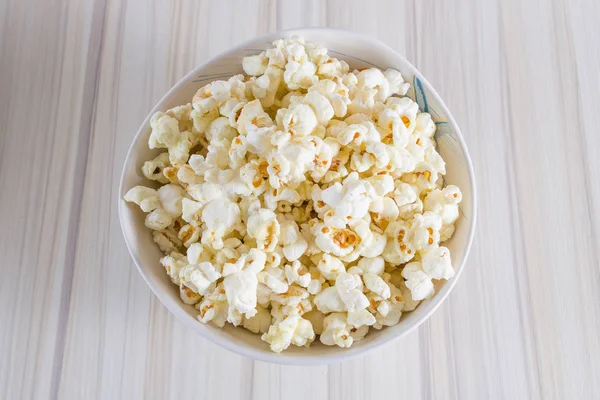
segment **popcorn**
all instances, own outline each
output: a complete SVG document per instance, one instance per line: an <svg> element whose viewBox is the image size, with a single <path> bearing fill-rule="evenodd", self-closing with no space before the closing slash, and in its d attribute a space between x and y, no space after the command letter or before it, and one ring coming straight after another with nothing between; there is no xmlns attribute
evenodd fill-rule
<svg viewBox="0 0 600 400"><path fill-rule="evenodd" d="M269 63L269 59L266 57L264 51L262 54L244 57L242 61L242 66L245 73L250 76L259 76L265 73L265 71Z"/></svg>
<svg viewBox="0 0 600 400"><path fill-rule="evenodd" d="M163 186L158 189L158 196L160 200L163 210L173 218L181 217L182 211L182 202L183 198L187 195L186 191L181 187L176 185L168 184Z"/></svg>
<svg viewBox="0 0 600 400"><path fill-rule="evenodd" d="M260 100L262 106L266 108L270 107L274 104L277 91L284 77L284 71L278 67L272 65L268 65L264 74L257 78L252 88L252 93L255 98ZM303 74L308 71L296 71L298 75L293 78L296 79L303 79ZM292 77L288 75L288 80ZM286 66L286 73L287 71L287 64Z"/></svg>
<svg viewBox="0 0 600 400"><path fill-rule="evenodd" d="M440 234L439 232L442 226L442 218L430 211L426 211L425 213L415 215L412 221L411 227L412 233L412 244L416 250L428 249L436 246L440 241Z"/></svg>
<svg viewBox="0 0 600 400"><path fill-rule="evenodd" d="M288 261L297 261L306 251L308 247L308 243L301 234L298 225L293 221L285 220L280 223L280 239L283 247L282 251ZM305 287L307 285L300 285Z"/></svg>
<svg viewBox="0 0 600 400"><path fill-rule="evenodd" d="M140 186L136 186L127 192L124 198L127 202L132 202L136 204L145 212L150 212L162 207L157 191L153 189L146 187Z"/></svg>
<svg viewBox="0 0 600 400"><path fill-rule="evenodd" d="M312 326L310 322L297 315L289 315L285 320L272 324L267 333L263 334L261 338L269 344L272 351L278 353L286 349L292 344L299 346L306 346L314 341L315 335Z"/></svg>
<svg viewBox="0 0 600 400"><path fill-rule="evenodd" d="M162 153L152 160L146 161L142 167L142 172L144 176L148 179L152 180L157 181L162 184L168 183L170 181L163 175L163 171L169 164L169 152L164 152L166 153Z"/></svg>
<svg viewBox="0 0 600 400"><path fill-rule="evenodd" d="M310 322L313 327L314 333L317 335L321 335L323 331L323 323L325 315L319 311L314 309L302 315L302 317Z"/></svg>
<svg viewBox="0 0 600 400"><path fill-rule="evenodd" d="M350 333L350 327L346 321L347 317L345 313L331 313L323 319L323 331L320 337L321 343L330 346L336 345L340 347L350 347L353 342L353 338Z"/></svg>
<svg viewBox="0 0 600 400"><path fill-rule="evenodd" d="M193 305L199 302L202 296L195 292L184 284L180 284L180 297L184 303L189 305Z"/></svg>
<svg viewBox="0 0 600 400"><path fill-rule="evenodd" d="M365 309L361 310L352 312L348 312L347 317L347 323L357 328L364 326L370 326L375 324L376 320L374 316L370 312Z"/></svg>
<svg viewBox="0 0 600 400"><path fill-rule="evenodd" d="M288 109L283 112L281 119L282 127L283 131L289 133L290 137L299 138L304 137L311 134L318 124L317 117L313 108L306 104L298 103L293 103Z"/></svg>
<svg viewBox="0 0 600 400"><path fill-rule="evenodd" d="M295 283L302 287L307 288L311 282L311 275L307 272L305 267L301 265L299 261L295 260L291 265L289 264L285 266L285 274L288 284L292 284Z"/></svg>
<svg viewBox="0 0 600 400"><path fill-rule="evenodd" d="M409 87L398 70L370 68L351 71L347 63L329 55L325 48L296 37L274 41L271 49L242 58L242 68L246 74L208 84L197 91L190 103L154 114L150 122L149 148L166 149L141 167L143 176L159 184L158 189L138 185L127 192L124 199L139 206L146 215L144 224L152 230L152 238L165 256L159 260L172 282L177 285L182 301L197 308L199 321L221 327L229 323L259 334L278 353L291 345L308 346L319 334L321 343L346 347L366 336L371 328L377 329L398 324L403 312L410 312L435 292L434 280L451 279L454 275L449 252L442 242L452 236L460 211L461 191L453 185L443 187L446 164L436 149L435 136L436 125L429 113L420 112L417 103L405 96Z"/></svg>
<svg viewBox="0 0 600 400"><path fill-rule="evenodd" d="M450 185L441 190L436 188L427 194L423 202L423 207L426 211L430 211L440 216L443 224L440 233L440 240L444 241L450 238L454 231L454 222L459 218L459 210L458 205L462 199L462 194L456 186Z"/></svg>
<svg viewBox="0 0 600 400"><path fill-rule="evenodd" d="M180 285L179 273L183 267L187 266L187 261L184 255L176 252L172 252L171 254L160 259L160 262L163 266L174 284Z"/></svg>
<svg viewBox="0 0 600 400"><path fill-rule="evenodd" d="M236 311L250 318L256 315L257 293L257 287L258 283L257 274L265 268L266 256L262 251L255 249L251 249L249 253L240 257L238 261L234 264L226 264L223 268L223 285L229 306L229 314Z"/></svg>
<svg viewBox="0 0 600 400"><path fill-rule="evenodd" d="M229 234L233 230L234 226L240 222L240 211L238 205L226 199L214 199L207 204L203 209L201 218L206 227L205 233L209 232L211 236L220 241L221 238Z"/></svg>
<svg viewBox="0 0 600 400"><path fill-rule="evenodd" d="M196 225L187 224L182 227L179 232L178 237L182 242L185 247L189 247L193 243L197 242L200 237L200 230Z"/></svg>
<svg viewBox="0 0 600 400"><path fill-rule="evenodd" d="M327 57L327 60L320 64L317 70L317 74L321 77L331 79L337 77L341 77L347 73L349 69L348 65L345 61Z"/></svg>
<svg viewBox="0 0 600 400"><path fill-rule="evenodd" d="M197 318L200 322L205 323L211 322L215 325L222 328L228 320L228 304L224 289L222 284L218 284L212 293L204 297L203 301L197 304L196 307L200 312Z"/></svg>
<svg viewBox="0 0 600 400"><path fill-rule="evenodd" d="M368 212L369 207L374 195L371 185L367 182L360 180L357 173L353 172L345 179L343 184L336 183L322 192L321 196L324 202L335 209L335 215L341 218L345 218L349 217L358 219L364 217Z"/></svg>
<svg viewBox="0 0 600 400"><path fill-rule="evenodd" d="M237 120L237 129L240 135L247 135L249 131L255 131L258 129L272 126L273 122L268 114L263 111L263 105L259 100L254 100L244 105Z"/></svg>
<svg viewBox="0 0 600 400"><path fill-rule="evenodd" d="M417 262L412 262L406 265L402 271L402 275L406 280L406 287L409 289L414 300L422 300L433 295L434 291L434 286L430 277L423 271L421 262L415 261Z"/></svg>
<svg viewBox="0 0 600 400"><path fill-rule="evenodd" d="M382 255L385 261L394 265L399 265L408 262L416 255L416 251L415 247L410 240L412 236L409 226L403 222L396 221L388 225L385 232L390 239L388 240Z"/></svg>
<svg viewBox="0 0 600 400"><path fill-rule="evenodd" d="M276 267L268 267L263 271L258 274L258 278L259 282L269 288L272 292L277 293L283 293L287 292L289 287L286 281L283 270Z"/></svg>
<svg viewBox="0 0 600 400"><path fill-rule="evenodd" d="M377 221L394 221L398 218L399 210L397 205L394 200L388 197L378 197L370 204L369 211L375 215Z"/></svg>
<svg viewBox="0 0 600 400"><path fill-rule="evenodd" d="M387 283L379 276L375 274L371 273L365 273L363 276L363 280L365 285L371 292L376 294L385 299L389 298L391 294L390 293L390 289Z"/></svg>
<svg viewBox="0 0 600 400"><path fill-rule="evenodd" d="M391 69L387 69L383 74L387 81L389 86L390 94L391 95L397 94L403 96L407 93L410 85L404 81L403 77L397 70Z"/></svg>
<svg viewBox="0 0 600 400"><path fill-rule="evenodd" d="M231 85L229 82L217 80L199 89L193 97L192 104L194 110L201 112L206 112L212 109L217 108L231 97Z"/></svg>
<svg viewBox="0 0 600 400"><path fill-rule="evenodd" d="M158 208L146 215L145 221L145 226L153 230L161 231L168 227L172 222L173 218L162 208Z"/></svg>
<svg viewBox="0 0 600 400"><path fill-rule="evenodd" d="M434 247L420 252L422 268L427 275L433 279L451 279L454 275L454 270L451 265L450 254L449 250L445 247Z"/></svg>
<svg viewBox="0 0 600 400"><path fill-rule="evenodd" d="M182 245L181 241L178 239L177 234L174 234L166 229L165 231L153 231L153 240L158 246L163 253L168 254L178 250Z"/></svg>
<svg viewBox="0 0 600 400"><path fill-rule="evenodd" d="M265 333L268 331L271 324L271 317L267 309L261 306L256 306L257 314L250 318L244 318L243 323L243 327L254 333Z"/></svg>
<svg viewBox="0 0 600 400"><path fill-rule="evenodd" d="M273 211L266 209L259 209L256 213L249 216L247 226L249 236L256 239L258 248L266 252L272 252L279 241L280 227L279 223L275 214Z"/></svg>
<svg viewBox="0 0 600 400"><path fill-rule="evenodd" d="M181 283L196 293L203 295L210 291L216 286L212 284L221 276L210 262L203 262L196 265L189 264L183 267L179 272L179 279Z"/></svg>

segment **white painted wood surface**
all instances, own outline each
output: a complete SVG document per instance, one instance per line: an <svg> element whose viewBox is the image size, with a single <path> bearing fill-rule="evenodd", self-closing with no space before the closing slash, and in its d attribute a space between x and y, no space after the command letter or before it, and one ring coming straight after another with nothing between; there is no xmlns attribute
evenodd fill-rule
<svg viewBox="0 0 600 400"><path fill-rule="evenodd" d="M597 131L600 124L600 4L597 0L311 1L255 1L27 0L0 3L0 389L0 399L181 398L219 399L345 399L413 398L450 399L600 399L600 136ZM232 45L269 31L302 26L333 26L359 30L380 38L411 60L441 93L463 130L474 161L479 187L480 215L474 246L466 270L449 299L424 325L410 335L363 358L336 365L317 367L282 367L241 358L198 337L173 318L149 290L133 266L120 232L116 207L117 182L129 143L143 118L162 94L191 68Z"/></svg>

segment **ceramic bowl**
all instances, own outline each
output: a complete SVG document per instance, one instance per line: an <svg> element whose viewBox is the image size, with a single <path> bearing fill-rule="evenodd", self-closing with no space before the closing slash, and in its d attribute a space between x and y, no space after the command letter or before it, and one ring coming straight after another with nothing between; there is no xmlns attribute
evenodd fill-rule
<svg viewBox="0 0 600 400"><path fill-rule="evenodd" d="M355 32L336 29L319 28L282 31L256 38L233 48L194 69L169 90L148 115L141 125L128 152L123 169L119 192L119 214L122 230L130 253L141 274L151 289L167 308L192 330L215 343L239 354L264 361L286 364L322 364L335 362L364 354L401 337L418 326L429 317L448 295L460 277L471 246L476 218L476 195L473 168L465 143L458 127L445 104L429 82L403 57L391 48L374 38ZM412 312L404 314L399 324L379 330L372 329L363 340L354 343L351 348L328 347L316 341L308 348L291 346L281 354L272 353L267 343L261 340L259 335L228 324L222 330L210 324L200 323L196 318L198 311L180 300L178 287L173 285L159 262L162 254L153 241L150 231L144 226L144 215L137 206L124 202L123 195L134 185L151 185L142 175L140 169L144 162L156 156L160 151L148 149L148 139L150 134L149 119L157 111L164 111L175 106L188 103L199 88L214 80L223 79L242 72L241 63L244 56L256 54L269 47L274 40L295 35L303 36L308 41L325 46L332 56L345 60L352 68L377 67L384 70L391 67L397 69L411 85L408 95L417 102L421 110L431 114L437 126L436 138L439 151L445 160L447 171L444 182L460 187L463 193L463 200L460 206L461 215L457 222L454 236L444 244L450 249L456 274L452 280L437 282L435 295L423 302Z"/></svg>

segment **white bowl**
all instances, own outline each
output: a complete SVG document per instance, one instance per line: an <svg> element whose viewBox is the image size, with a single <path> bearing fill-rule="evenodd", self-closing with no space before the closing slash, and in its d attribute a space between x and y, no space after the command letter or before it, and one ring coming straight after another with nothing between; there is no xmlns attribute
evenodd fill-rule
<svg viewBox="0 0 600 400"><path fill-rule="evenodd" d="M143 278L166 307L184 323L204 337L236 353L264 361L286 364L322 364L335 362L363 354L404 335L427 319L447 296L461 275L472 241L476 217L476 203L475 180L471 161L465 144L458 127L444 103L430 84L410 63L388 46L370 37L352 31L324 28L298 29L279 32L253 39L214 58L190 72L170 90L156 105L142 124L129 150L122 173L119 192L119 213L121 226L129 251ZM144 215L137 206L124 202L123 197L127 190L136 185L150 185L139 170L145 161L156 156L161 151L148 149L148 139L150 134L149 121L152 114L159 110L164 111L175 106L188 103L199 88L217 79L225 79L234 74L242 73L241 62L244 56L257 53L269 47L275 39L301 35L307 40L325 46L331 55L344 60L353 68L360 68L374 66L385 70L390 67L399 70L407 81L411 82L411 89L408 94L417 102L422 110L431 113L438 127L436 135L439 150L447 165L446 183L456 185L462 189L461 218L457 221L455 234L445 245L450 249L456 274L454 279L437 283L435 296L421 303L413 312L404 314L399 324L379 330L371 329L367 336L348 349L325 346L317 341L308 348L291 346L281 354L272 353L258 335L228 324L223 330L209 324L202 324L196 318L198 311L180 300L178 288L172 283L159 262L162 254L153 241L150 231L144 226Z"/></svg>

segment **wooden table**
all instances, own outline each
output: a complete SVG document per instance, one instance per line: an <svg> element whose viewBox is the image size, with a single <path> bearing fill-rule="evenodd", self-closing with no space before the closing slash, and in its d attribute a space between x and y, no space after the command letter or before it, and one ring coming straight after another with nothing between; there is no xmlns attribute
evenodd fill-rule
<svg viewBox="0 0 600 400"><path fill-rule="evenodd" d="M368 2L354 1L211 1L26 0L0 4L0 334L0 398L124 399L365 399L398 398L516 399L537 398L589 399L600 398L600 132L600 3L595 0L440 0ZM479 187L480 215L474 245L465 272L447 301L424 325L406 337L363 358L332 366L294 367L271 365L237 356L202 339L174 319L143 282L127 252L117 219L117 185L126 151L141 121L159 98L190 69L231 46L266 32L301 26L336 26L370 33L407 56L437 88L461 126L473 158Z"/></svg>

